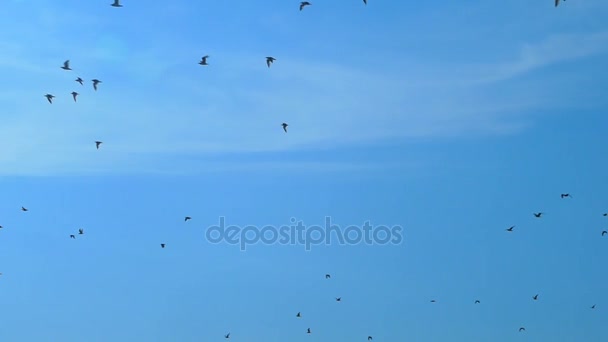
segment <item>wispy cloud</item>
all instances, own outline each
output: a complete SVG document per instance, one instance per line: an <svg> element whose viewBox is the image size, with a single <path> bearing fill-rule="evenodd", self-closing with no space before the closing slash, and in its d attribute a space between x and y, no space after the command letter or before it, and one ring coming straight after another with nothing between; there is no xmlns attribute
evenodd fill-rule
<svg viewBox="0 0 608 342"><path fill-rule="evenodd" d="M160 35L156 44L148 44L105 31L93 41L85 41L64 58L60 38L44 36L31 48L14 40L3 43L3 55L0 59L0 68L17 82L12 88L3 85L0 103L5 109L5 121L0 131L2 173L28 173L35 169L51 173L63 173L73 170L110 172L102 165L112 165L112 170L161 170L169 155L185 161L194 154L216 156L268 152L283 153L272 162L246 165L251 168L276 168L276 163L297 163L282 159L285 152L300 150L316 150L379 141L402 141L413 138L456 137L466 135L512 134L526 128L531 122L521 113L561 105L574 105L571 99L561 97L554 91L565 86L555 83L556 78L566 82L564 75L541 75L532 82L523 83L520 77L549 66L605 53L608 40L608 32L556 34L534 41L522 40L505 54L495 56L480 64L458 63L433 64L413 55L407 62L386 61L381 65L360 65L329 63L284 52L270 69L266 67L263 55L250 51L235 51L218 45L201 47ZM360 167L353 161L338 165L325 162L302 162L295 167L321 170ZM77 73L87 79L97 77L105 81L95 93L88 82L84 88L73 81ZM60 64L69 57L76 71L69 73L59 69ZM210 66L202 67L196 64L203 53L211 54ZM58 97L52 106L42 96L47 91ZM73 90L80 91L79 103L74 103L69 94ZM103 140L102 152L94 149L94 140ZM289 133L282 132L281 122L289 122ZM225 168L235 168L232 162L225 161ZM577 84L569 79L571 89Z"/></svg>

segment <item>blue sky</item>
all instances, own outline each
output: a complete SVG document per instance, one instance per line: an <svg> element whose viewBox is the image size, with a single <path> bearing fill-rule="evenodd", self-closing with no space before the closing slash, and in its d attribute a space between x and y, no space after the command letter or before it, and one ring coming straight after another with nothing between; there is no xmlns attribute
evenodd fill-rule
<svg viewBox="0 0 608 342"><path fill-rule="evenodd" d="M230 331L232 341L365 341L369 334L377 341L604 341L608 338L605 264L608 260L608 238L599 235L608 228L608 196L607 169L608 5L604 0L567 1L554 8L552 0L440 2L400 1L315 1L300 13L297 1L219 2L176 0L169 3L128 1L118 10L105 1L8 0L0 14L0 62L1 82L0 169L0 342L219 341ZM204 231L222 216L232 225L286 225L292 216L309 224L322 224L327 214L339 225L402 225L404 234L402 245L317 246L307 253L303 246L255 245L242 252L236 246L207 243ZM72 72L59 69L65 59L71 59ZM210 56L206 68L196 64L204 54ZM103 81L95 93L90 82L95 77ZM43 96L48 92L58 97L51 106ZM264 64L266 55L277 59L270 69ZM83 87L73 81L79 75L87 82ZM82 227L86 235L67 238ZM281 122L289 122L289 133L282 132ZM532 216L538 210L547 214L539 220ZM560 193L572 193L573 199L560 199ZM70 91L82 94L74 104ZM95 139L105 143L96 151Z"/></svg>

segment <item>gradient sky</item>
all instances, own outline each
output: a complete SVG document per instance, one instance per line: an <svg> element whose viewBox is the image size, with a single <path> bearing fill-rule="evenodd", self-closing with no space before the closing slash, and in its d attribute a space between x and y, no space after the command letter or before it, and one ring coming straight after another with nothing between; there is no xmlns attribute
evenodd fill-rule
<svg viewBox="0 0 608 342"><path fill-rule="evenodd" d="M223 335L231 331L231 341L365 341L369 334L377 341L496 341L600 342L608 340L608 297L607 286L608 238L599 234L608 227L608 142L608 3L604 0L571 0L554 7L553 0L471 1L345 1L318 0L300 12L297 1L123 1L124 8L109 7L111 0L6 0L0 14L0 116L0 330L0 342L165 342L224 341ZM286 225L292 217L310 224L322 224L327 214L339 225L402 225L404 238L400 245L315 246L308 253L303 246L253 245L243 252L236 246L206 242L204 232L222 216L233 225ZM90 82L95 77L103 81L95 93ZM196 64L203 55L210 55L207 67ZM58 68L70 58L73 72ZM51 106L43 96L48 92L57 97ZM265 64L266 55L277 59L270 69ZM81 94L75 104L69 92L76 90ZM78 75L87 81L83 87L73 81ZM282 132L281 122L289 122L289 133ZM83 227L86 235L68 238ZM532 216L538 211L547 213L539 220ZM105 143L96 151L95 139Z"/></svg>

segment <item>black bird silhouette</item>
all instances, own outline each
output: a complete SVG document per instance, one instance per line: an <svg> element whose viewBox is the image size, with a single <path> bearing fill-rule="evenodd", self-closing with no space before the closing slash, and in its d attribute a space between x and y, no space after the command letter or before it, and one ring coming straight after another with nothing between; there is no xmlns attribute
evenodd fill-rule
<svg viewBox="0 0 608 342"><path fill-rule="evenodd" d="M300 318L301 317L301 313L299 311L296 316L296 317Z"/></svg>
<svg viewBox="0 0 608 342"><path fill-rule="evenodd" d="M569 194L568 193L564 194L561 194L561 197L562 199L568 197L572 198L573 197Z"/></svg>
<svg viewBox="0 0 608 342"><path fill-rule="evenodd" d="M304 1L300 3L300 7L299 8L301 12L303 8L307 6L311 5L311 3L307 1Z"/></svg>
<svg viewBox="0 0 608 342"><path fill-rule="evenodd" d="M191 219L191 217L187 216L186 216L184 220L185 221L187 221Z"/></svg>
<svg viewBox="0 0 608 342"><path fill-rule="evenodd" d="M75 80L75 81L81 84L82 86L83 84L83 79L79 77Z"/></svg>
<svg viewBox="0 0 608 342"><path fill-rule="evenodd" d="M596 304L595 306L595 304L591 306L591 309L595 309Z"/></svg>
<svg viewBox="0 0 608 342"><path fill-rule="evenodd" d="M266 57L266 62L269 69L271 65L276 59L277 58L272 57Z"/></svg>
<svg viewBox="0 0 608 342"><path fill-rule="evenodd" d="M98 150L100 146L103 142L99 141L95 141L96 147Z"/></svg>
<svg viewBox="0 0 608 342"><path fill-rule="evenodd" d="M71 93L72 95L75 103L77 101L76 97L80 94L74 91Z"/></svg>
<svg viewBox="0 0 608 342"><path fill-rule="evenodd" d="M73 235L70 235L70 238L75 239L75 235L71 234Z"/></svg>
<svg viewBox="0 0 608 342"><path fill-rule="evenodd" d="M341 300L341 297L337 297L336 300L338 302L342 301Z"/></svg>
<svg viewBox="0 0 608 342"><path fill-rule="evenodd" d="M331 275L330 274L326 274L325 277L326 279L330 279L331 277Z"/></svg>
<svg viewBox="0 0 608 342"><path fill-rule="evenodd" d="M120 0L114 0L114 2L110 5L113 7L122 7L124 6L120 4Z"/></svg>
<svg viewBox="0 0 608 342"><path fill-rule="evenodd" d="M79 235L83 235L84 234L84 230L83 229L79 229Z"/></svg>
<svg viewBox="0 0 608 342"><path fill-rule="evenodd" d="M475 300L475 304L479 304L481 302L479 300Z"/></svg>
<svg viewBox="0 0 608 342"><path fill-rule="evenodd" d="M286 123L282 123L282 126L285 132L287 132L287 130L288 124Z"/></svg>
<svg viewBox="0 0 608 342"><path fill-rule="evenodd" d="M226 334L224 337L227 339L231 338L230 337L230 333Z"/></svg>
<svg viewBox="0 0 608 342"><path fill-rule="evenodd" d="M534 213L534 215L536 218L540 218L544 213L540 212L538 213Z"/></svg>
<svg viewBox="0 0 608 342"><path fill-rule="evenodd" d="M435 303L437 301L433 299L434 300L429 301L432 303Z"/></svg>
<svg viewBox="0 0 608 342"><path fill-rule="evenodd" d="M307 334L311 334L311 330L309 327L307 330Z"/></svg>
<svg viewBox="0 0 608 342"><path fill-rule="evenodd" d="M527 330L523 327L520 327L519 330L519 332Z"/></svg>
<svg viewBox="0 0 608 342"><path fill-rule="evenodd" d="M505 230L511 232L512 232L514 227L516 226L512 226L507 229Z"/></svg>
<svg viewBox="0 0 608 342"><path fill-rule="evenodd" d="M608 213L604 213L603 216L606 217L608 216Z"/></svg>
<svg viewBox="0 0 608 342"><path fill-rule="evenodd" d="M21 210L25 212L29 210L28 209L22 206L21 209Z"/></svg>
<svg viewBox="0 0 608 342"><path fill-rule="evenodd" d="M70 63L70 61L68 60L66 60L61 68L65 70L72 70L69 65Z"/></svg>
<svg viewBox="0 0 608 342"><path fill-rule="evenodd" d="M52 104L52 99L56 97L55 96L50 94L45 94L47 95L44 95L47 99L50 104Z"/></svg>
<svg viewBox="0 0 608 342"><path fill-rule="evenodd" d="M608 234L608 231L604 230L605 231L602 231L601 235L604 236L604 235Z"/></svg>
<svg viewBox="0 0 608 342"><path fill-rule="evenodd" d="M161 248L165 248L165 244L163 243L159 244L161 245Z"/></svg>
<svg viewBox="0 0 608 342"><path fill-rule="evenodd" d="M533 300L537 300L538 299L538 295L537 293L534 297L533 295Z"/></svg>
<svg viewBox="0 0 608 342"><path fill-rule="evenodd" d="M373 340L372 336L368 336L367 340L369 341Z"/></svg>
<svg viewBox="0 0 608 342"><path fill-rule="evenodd" d="M99 83L101 83L103 82L97 79L94 79L92 80L94 89L96 92L98 88L97 87Z"/></svg>
<svg viewBox="0 0 608 342"><path fill-rule="evenodd" d="M207 60L209 57L210 56L206 55L202 57L200 62L197 64L204 65L208 65Z"/></svg>

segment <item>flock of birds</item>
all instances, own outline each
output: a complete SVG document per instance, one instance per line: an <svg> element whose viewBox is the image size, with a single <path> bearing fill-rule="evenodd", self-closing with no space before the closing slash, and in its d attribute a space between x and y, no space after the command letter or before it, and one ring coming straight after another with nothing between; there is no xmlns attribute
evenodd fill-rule
<svg viewBox="0 0 608 342"><path fill-rule="evenodd" d="M70 60L66 60L60 68L66 71L74 71L70 66ZM209 55L204 55L198 63L202 66L208 66ZM266 63L269 69L276 60L276 57L268 56L266 59ZM98 79L91 79L92 85L94 90L97 91L99 84L103 82ZM301 1L299 7L300 12L306 7L313 5L307 1ZM84 231L81 227L76 234L70 234L68 238L76 239L76 235L84 235ZM50 104L53 104L53 100L57 97L51 94L44 95ZM110 6L119 8L124 6L120 2L120 0L115 0ZM80 94L74 90L71 94L74 102L77 102L77 96ZM80 84L81 86L84 85L84 81L81 77L77 77L74 81ZM542 211L537 213L533 213L534 217L541 218L544 213ZM284 131L287 132L288 123L282 123L281 125ZM573 198L570 194L566 193L561 195L561 198ZM507 232L513 232L515 227L514 225L506 229ZM96 148L99 149L102 142L100 141L95 141ZM608 230L604 230L600 233L602 237L608 234ZM539 298L539 294L535 294L532 298L536 302ZM302 313L297 311L296 318L302 318ZM519 328L519 333L527 330L523 326ZM231 334L228 333L223 336L227 339L230 339ZM186 216L184 220L186 222L192 219L190 216ZM313 333L309 327L306 331L307 335ZM559 6L560 0L555 0L555 7ZM476 299L473 304L480 304L481 300ZM331 275L326 273L325 278L327 279L331 279ZM27 212L28 208L21 207L22 212ZM341 296L334 299L337 302L341 302ZM373 336L367 336L367 340L369 341L373 340ZM164 243L160 243L161 248L165 248L166 244ZM436 299L431 299L430 303L436 303ZM589 308L595 309L596 305L594 304ZM603 216L608 218L608 213L604 213ZM367 0L363 0L364 4L367 5ZM0 224L0 229L3 228Z"/></svg>

